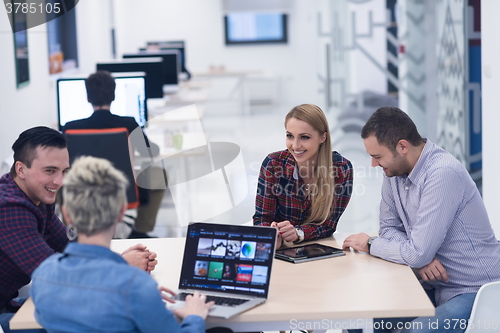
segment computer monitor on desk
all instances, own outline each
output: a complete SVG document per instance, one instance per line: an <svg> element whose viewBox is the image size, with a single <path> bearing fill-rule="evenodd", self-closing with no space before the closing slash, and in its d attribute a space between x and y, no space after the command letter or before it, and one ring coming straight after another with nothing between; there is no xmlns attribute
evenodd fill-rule
<svg viewBox="0 0 500 333"><path fill-rule="evenodd" d="M186 77L186 79L190 79L191 75L186 67L186 47L184 41L148 41L146 48L141 48L140 51L146 51L150 53L157 52L157 51L178 50L180 53L181 71Z"/></svg>
<svg viewBox="0 0 500 333"><path fill-rule="evenodd" d="M185 42L181 40L177 40L173 41L148 41L147 44L148 47L155 46L159 47L160 48L166 45L178 44L179 45L183 47L185 46Z"/></svg>
<svg viewBox="0 0 500 333"><path fill-rule="evenodd" d="M144 72L146 75L146 98L163 98L163 58L159 57L149 57L147 58L134 58L122 60L116 60L105 62L98 62L96 68L98 70L105 70L112 73L129 72Z"/></svg>
<svg viewBox="0 0 500 333"><path fill-rule="evenodd" d="M114 73L116 86L115 93L115 100L112 102L110 111L114 114L122 116L129 116L134 117L138 124L142 127L146 124L148 117L145 88L146 84L144 73ZM87 100L87 94L85 84L85 80L88 76L78 76L80 77L62 78L57 80L58 123L60 131L67 122L87 118L92 115L93 111L92 105Z"/></svg>
<svg viewBox="0 0 500 333"><path fill-rule="evenodd" d="M179 50L165 50L167 51L148 52L140 51L142 52L122 54L125 60L136 59L147 59L161 57L163 60L162 74L163 92L166 93L173 93L178 91L179 75L181 69L180 54Z"/></svg>

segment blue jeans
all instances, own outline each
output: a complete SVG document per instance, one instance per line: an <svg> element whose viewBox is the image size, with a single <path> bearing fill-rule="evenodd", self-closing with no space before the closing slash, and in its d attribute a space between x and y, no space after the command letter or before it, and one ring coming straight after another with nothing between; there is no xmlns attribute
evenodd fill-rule
<svg viewBox="0 0 500 333"><path fill-rule="evenodd" d="M451 333L462 333L466 330L468 319L470 318L472 307L477 293L466 293L454 297L445 303L435 308L435 317L401 318L387 318L374 320L374 333L382 333L391 332L391 329L402 329L400 333L438 333L442 332ZM427 294L434 305L436 305L434 297L434 290L426 290ZM362 330L349 330L350 333L356 333Z"/></svg>
<svg viewBox="0 0 500 333"><path fill-rule="evenodd" d="M9 326L9 322L15 314L16 313L10 312L3 312L5 313L0 313L0 325L5 333L46 333L46 331L42 329L19 330L10 330ZM24 297L22 298L18 298L14 299L20 304L23 304L26 300L28 298Z"/></svg>
<svg viewBox="0 0 500 333"><path fill-rule="evenodd" d="M445 303L436 307L436 312L434 317L420 317L413 320L409 326L401 331L401 333L410 333L417 332L421 333L426 332L432 332L436 333L440 332L455 333L462 333L466 330L468 321L470 317L474 301L477 293L466 293L454 297ZM433 290L427 292L432 302L435 303Z"/></svg>

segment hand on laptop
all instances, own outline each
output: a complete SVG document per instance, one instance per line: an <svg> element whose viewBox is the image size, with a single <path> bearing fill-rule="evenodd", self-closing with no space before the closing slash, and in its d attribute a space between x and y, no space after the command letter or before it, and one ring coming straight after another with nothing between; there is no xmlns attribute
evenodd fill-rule
<svg viewBox="0 0 500 333"><path fill-rule="evenodd" d="M171 303L175 303L175 300L167 294L174 296L177 294L175 292L168 288L161 286L160 285L159 289L162 299L166 301Z"/></svg>
<svg viewBox="0 0 500 333"><path fill-rule="evenodd" d="M148 250L147 247L141 244L137 244L125 250L122 254L122 257L127 261L129 265L134 266L149 272L153 271L157 263L156 257L156 253Z"/></svg>
<svg viewBox="0 0 500 333"><path fill-rule="evenodd" d="M206 296L201 294L197 291L194 291L193 295L188 295L186 298L184 307L178 309L174 309L174 314L183 319L189 315L197 315L205 319L207 317L209 309L214 305L214 301L206 302Z"/></svg>

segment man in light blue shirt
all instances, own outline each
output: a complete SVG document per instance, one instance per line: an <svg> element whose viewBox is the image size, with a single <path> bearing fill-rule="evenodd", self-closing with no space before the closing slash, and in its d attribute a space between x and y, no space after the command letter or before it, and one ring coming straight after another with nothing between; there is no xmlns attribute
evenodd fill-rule
<svg viewBox="0 0 500 333"><path fill-rule="evenodd" d="M372 255L394 262L408 265L418 270L424 287L436 308L436 317L414 319L424 325L417 332L461 332L465 331L476 293L483 284L500 280L500 246L491 227L484 204L475 184L462 164L448 152L420 136L413 122L406 113L395 107L380 107L370 118L363 128L362 135L367 153L372 157L372 166L381 166L385 173L382 190L379 237L371 237L364 233L349 236L342 247L368 252ZM438 324L430 327L429 322Z"/></svg>

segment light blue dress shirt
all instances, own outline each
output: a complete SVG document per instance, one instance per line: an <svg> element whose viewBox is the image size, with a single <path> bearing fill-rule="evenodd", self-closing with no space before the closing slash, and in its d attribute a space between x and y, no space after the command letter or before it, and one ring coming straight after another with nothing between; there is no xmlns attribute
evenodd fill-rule
<svg viewBox="0 0 500 333"><path fill-rule="evenodd" d="M135 267L129 266L123 258L109 249L101 246L70 243L63 253L55 254L44 261L33 273L32 280L31 295L36 307L35 319L49 332L149 332L153 333L166 332L198 333L205 332L205 322L200 316L192 315L188 316L179 324L171 311L167 310L162 300L155 281L149 274Z"/></svg>
<svg viewBox="0 0 500 333"><path fill-rule="evenodd" d="M425 288L435 288L436 301L439 306L458 294L476 292L485 283L500 280L500 244L497 240L491 227L483 201L475 184L462 164L449 153L427 140L426 144L416 165L408 176L384 177L380 210L380 226L379 237L373 241L370 251L372 255L394 262L408 265L415 268L420 268L428 264L435 258L439 260L449 275L449 283L440 281L423 284Z"/></svg>

